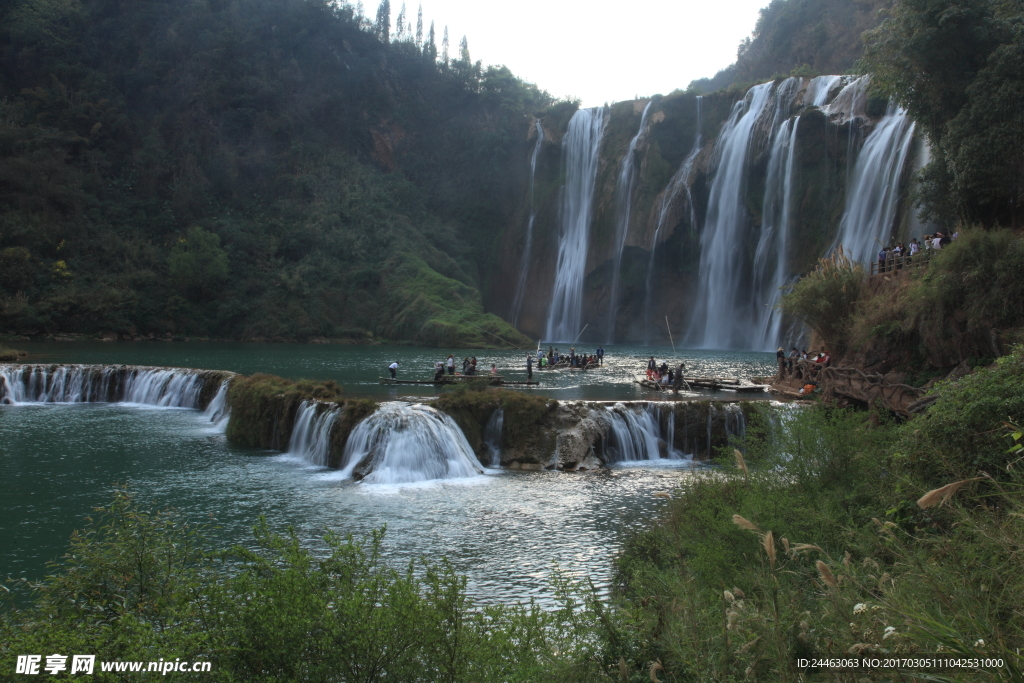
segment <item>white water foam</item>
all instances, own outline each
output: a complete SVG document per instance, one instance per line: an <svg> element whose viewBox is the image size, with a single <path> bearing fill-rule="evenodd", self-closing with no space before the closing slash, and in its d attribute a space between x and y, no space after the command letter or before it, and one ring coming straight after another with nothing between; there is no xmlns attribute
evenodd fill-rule
<svg viewBox="0 0 1024 683"><path fill-rule="evenodd" d="M377 411L359 423L349 436L342 460L341 477L351 477L358 466L366 460L369 472L361 481L366 484L393 485L408 485L433 480L444 480L476 477L484 472L462 432L450 417L426 405L397 403L383 403Z"/></svg>

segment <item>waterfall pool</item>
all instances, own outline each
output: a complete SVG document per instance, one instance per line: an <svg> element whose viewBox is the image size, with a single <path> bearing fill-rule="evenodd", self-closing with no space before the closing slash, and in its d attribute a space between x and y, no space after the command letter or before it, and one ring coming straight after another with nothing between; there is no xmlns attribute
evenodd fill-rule
<svg viewBox="0 0 1024 683"><path fill-rule="evenodd" d="M261 514L280 532L292 525L303 542L317 548L325 531L363 535L387 525L386 550L398 565L415 558L448 556L458 571L468 576L471 594L486 601L551 600L554 568L590 576L602 592L611 584L613 556L630 530L643 525L666 505L661 495L685 486L693 471L687 458L623 462L609 470L585 473L512 471L459 466L456 452L437 464L460 478L403 485L356 483L342 471L317 466L316 415L310 415L308 429L294 438L302 455L241 448L228 444L224 436L223 394L220 390L207 412L178 407L112 403L28 403L0 406L0 464L5 474L5 492L0 507L0 575L38 579L48 573L47 563L65 553L69 536L96 507L109 503L115 483L127 483L145 509L178 508L192 521L211 524L209 535L217 547L252 544L251 528ZM447 355L436 349L409 347L229 343L19 342L33 363L130 364L271 373L289 377L337 379L349 394L384 400L432 397L445 390L427 386L383 386L376 383L387 361L401 360L403 376L430 376L434 360ZM639 347L607 346L607 368L596 372L538 372L543 394L553 398L616 401L658 398L630 383L652 354L658 361L684 359L695 374L751 376L769 374L775 361L771 353L684 351ZM484 366L492 362L514 380L526 375L521 351L460 351L459 356L475 355ZM626 421L608 446L622 452L615 459L654 457L652 448ZM393 482L407 465L384 447L381 451Z"/></svg>
<svg viewBox="0 0 1024 683"><path fill-rule="evenodd" d="M38 579L48 573L46 563L65 553L69 535L95 507L109 503L114 482L128 483L146 509L172 507L184 512L191 521L211 524L209 535L217 546L252 545L251 527L261 514L280 532L292 525L302 540L316 548L324 531L361 535L387 524L385 543L389 557L399 565L413 558L448 556L459 571L468 575L471 594L486 601L551 600L550 578L555 567L590 576L603 592L610 585L613 555L627 533L661 511L666 501L654 495L684 485L691 471L688 461L661 462L645 468L632 463L607 471L582 473L489 471L484 475L408 486L376 486L341 478L338 471L312 465L290 454L232 447L209 416L195 410L104 404L26 404L0 407L0 464L5 474L5 492L0 509L0 575Z"/></svg>

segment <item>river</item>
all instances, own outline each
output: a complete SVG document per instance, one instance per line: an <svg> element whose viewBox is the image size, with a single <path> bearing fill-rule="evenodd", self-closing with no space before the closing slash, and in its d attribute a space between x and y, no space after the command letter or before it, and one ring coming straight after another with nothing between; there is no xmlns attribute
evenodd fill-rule
<svg viewBox="0 0 1024 683"><path fill-rule="evenodd" d="M400 564L414 558L447 556L468 579L471 594L486 601L550 600L550 577L555 568L590 577L603 592L611 585L613 556L627 534L663 509L664 499L655 495L684 487L693 470L686 460L584 473L490 471L476 478L399 487L372 486L339 479L336 472L277 453L228 445L222 431L198 411L119 404L24 404L0 407L0 465L5 473L0 534L0 575L38 579L46 573L46 563L63 554L71 531L80 527L93 508L109 502L114 483L127 483L146 508L175 507L197 522L209 522L211 539L220 546L251 543L251 526L263 514L278 531L293 525L302 540L316 548L324 531L361 535L385 525L388 557ZM205 343L50 343L19 343L33 362L119 363L225 369L248 374L259 371L285 376L336 379L351 394L383 399L436 393L434 387L386 387L376 383L387 360L402 360L405 374L428 375L438 350L410 347ZM563 399L622 400L651 397L627 381L647 349L608 346L608 370L589 373L559 371L539 374L544 393ZM743 376L770 373L774 357L761 353L689 351L679 354L690 366ZM478 351L481 363L494 362L511 376L521 353Z"/></svg>

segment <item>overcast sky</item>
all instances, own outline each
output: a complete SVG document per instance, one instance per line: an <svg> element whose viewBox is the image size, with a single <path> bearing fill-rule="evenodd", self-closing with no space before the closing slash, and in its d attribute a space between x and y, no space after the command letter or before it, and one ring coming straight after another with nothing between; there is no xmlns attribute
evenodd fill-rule
<svg viewBox="0 0 1024 683"><path fill-rule="evenodd" d="M444 26L449 25L451 53L457 57L460 38L466 34L472 58L486 64L506 64L518 77L534 83L557 97L581 97L583 107L684 89L692 79L710 76L735 60L737 45L752 32L760 9L770 0L629 0L623 1L536 0L423 0L424 34L434 20L439 49ZM414 29L419 0L406 0L408 16ZM373 18L379 1L364 0L366 16ZM403 0L391 0L393 24L399 13Z"/></svg>

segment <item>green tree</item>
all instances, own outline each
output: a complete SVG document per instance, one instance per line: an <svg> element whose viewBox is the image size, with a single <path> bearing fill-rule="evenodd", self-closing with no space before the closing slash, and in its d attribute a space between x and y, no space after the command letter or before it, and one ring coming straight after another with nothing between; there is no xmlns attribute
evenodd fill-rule
<svg viewBox="0 0 1024 683"><path fill-rule="evenodd" d="M415 39L417 47L423 45L423 13L422 4L420 4L418 8Z"/></svg>
<svg viewBox="0 0 1024 683"><path fill-rule="evenodd" d="M376 35L380 38L382 42L386 43L390 42L390 0L383 0L378 8L376 17L375 28Z"/></svg>
<svg viewBox="0 0 1024 683"><path fill-rule="evenodd" d="M1005 222L1016 224L1024 169L1024 120L1018 108L1024 85L1021 48L1024 35L1019 23L1024 19L1021 3L996 0L898 0L881 26L865 34L867 44L861 66L872 74L873 89L901 104L926 131L936 156L923 175L923 195L930 217L948 221L952 218L991 225ZM954 216L940 214L953 210Z"/></svg>
<svg viewBox="0 0 1024 683"><path fill-rule="evenodd" d="M186 237L180 239L173 249L168 261L170 276L176 287L188 298L199 301L211 298L217 286L224 282L228 275L228 258L226 252L220 248L220 239L218 235L207 231L198 226L194 226L189 229Z"/></svg>
<svg viewBox="0 0 1024 683"><path fill-rule="evenodd" d="M879 27L865 34L866 44L863 65L872 75L872 86L905 107L933 140L941 139L946 123L956 116L967 102L967 90L993 50L1006 38L1005 26L996 20L989 0L899 0Z"/></svg>

